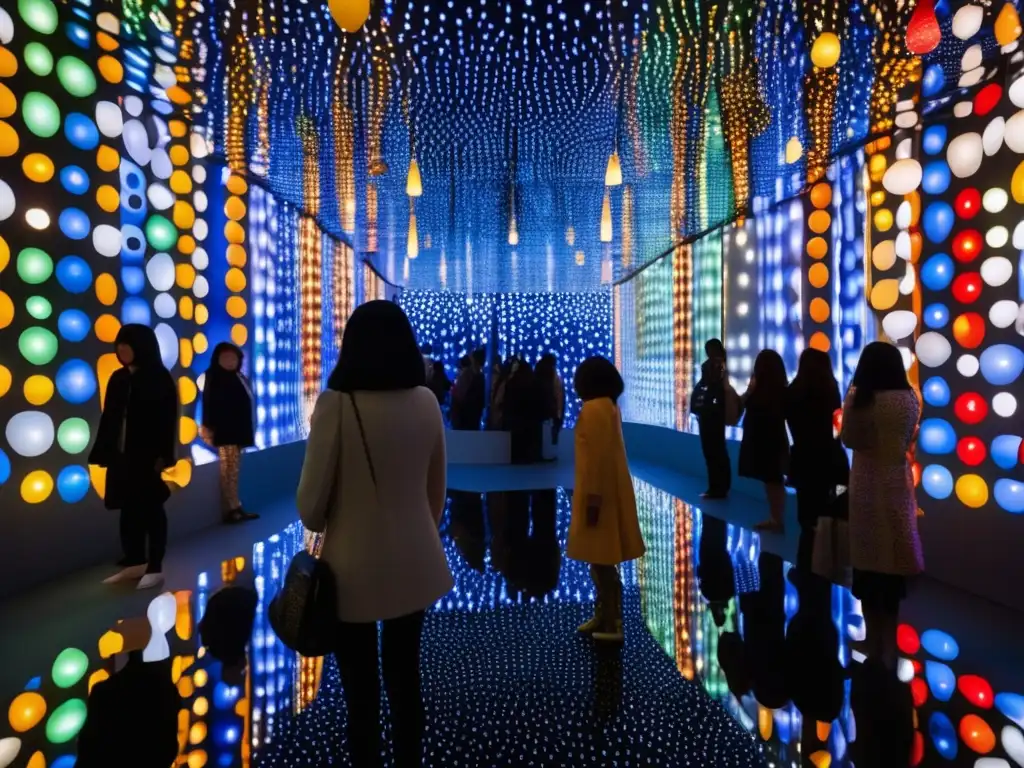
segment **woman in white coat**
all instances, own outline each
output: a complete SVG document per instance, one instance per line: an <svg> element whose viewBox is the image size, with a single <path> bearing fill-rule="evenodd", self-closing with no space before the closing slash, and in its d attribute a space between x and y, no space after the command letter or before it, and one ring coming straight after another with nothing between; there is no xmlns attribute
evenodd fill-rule
<svg viewBox="0 0 1024 768"><path fill-rule="evenodd" d="M424 364L408 320L399 305L375 300L357 308L346 325L339 361L314 409L297 499L299 514L307 529L325 533L321 558L329 567L337 584L339 622L335 654L339 667L348 709L348 740L354 767L381 766L380 685L381 666L390 707L396 766L421 766L424 717L420 681L420 643L425 611L452 588L453 582L437 529L446 501L446 463L444 426L436 397L425 385ZM383 622L379 663L377 622Z"/></svg>
<svg viewBox="0 0 1024 768"><path fill-rule="evenodd" d="M924 563L917 523L917 506L911 466L908 454L915 438L920 412L920 403L907 378L899 349L885 342L873 342L863 349L843 410L841 440L853 453L849 492L849 527L851 564L853 568L853 592L861 601L866 625L868 658L894 671L897 659L896 635L900 602L906 597L906 578L923 572Z"/></svg>

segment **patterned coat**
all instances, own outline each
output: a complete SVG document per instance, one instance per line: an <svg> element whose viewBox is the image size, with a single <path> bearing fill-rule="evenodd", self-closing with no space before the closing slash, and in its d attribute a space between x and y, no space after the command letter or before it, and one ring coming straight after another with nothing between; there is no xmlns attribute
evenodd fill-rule
<svg viewBox="0 0 1024 768"><path fill-rule="evenodd" d="M917 506L908 452L913 442L920 414L920 403L913 389L878 391L872 404L863 408L853 408L851 395L847 396L843 409L842 442L854 452L850 480L849 526L851 565L857 570L896 575L913 575L924 571L923 553L917 526Z"/></svg>

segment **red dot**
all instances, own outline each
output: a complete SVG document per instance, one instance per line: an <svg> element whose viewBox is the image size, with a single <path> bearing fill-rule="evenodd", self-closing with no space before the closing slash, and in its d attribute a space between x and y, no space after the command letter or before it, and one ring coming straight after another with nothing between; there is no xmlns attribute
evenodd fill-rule
<svg viewBox="0 0 1024 768"><path fill-rule="evenodd" d="M985 320L980 314L973 312L967 312L957 317L953 324L953 337L962 346L969 349L974 349L980 346L985 336Z"/></svg>
<svg viewBox="0 0 1024 768"><path fill-rule="evenodd" d="M923 734L919 731L914 731L912 751L910 765L914 768L920 765L923 759L925 748Z"/></svg>
<svg viewBox="0 0 1024 768"><path fill-rule="evenodd" d="M963 304L969 304L975 301L980 297L982 286L982 282L979 274L975 272L969 272L957 276L953 281L951 290L954 297L957 301Z"/></svg>
<svg viewBox="0 0 1024 768"><path fill-rule="evenodd" d="M997 84L993 83L986 86L979 91L975 97L974 102L974 111L976 115L983 116L987 114L998 105L1002 95L1002 88Z"/></svg>
<svg viewBox="0 0 1024 768"><path fill-rule="evenodd" d="M964 219L972 219L981 211L981 194L977 189L968 187L961 191L954 200L954 207L957 215Z"/></svg>
<svg viewBox="0 0 1024 768"><path fill-rule="evenodd" d="M988 406L985 400L977 393L964 393L957 398L954 405L954 413L959 420L967 424L973 425L982 422L988 414Z"/></svg>
<svg viewBox="0 0 1024 768"><path fill-rule="evenodd" d="M954 238L952 244L952 250L954 258L961 262L966 263L973 261L981 253L983 240L980 232L974 229L967 229L957 234Z"/></svg>
<svg viewBox="0 0 1024 768"><path fill-rule="evenodd" d="M920 648L920 639L915 629L909 625L905 624L899 624L897 631L897 644L900 651L907 655L915 655Z"/></svg>
<svg viewBox="0 0 1024 768"><path fill-rule="evenodd" d="M957 449L957 455L965 465L974 467L980 465L986 458L986 449L984 443L976 437L964 437L958 442Z"/></svg>
<svg viewBox="0 0 1024 768"><path fill-rule="evenodd" d="M985 679L975 675L962 675L958 681L958 689L965 698L972 704L981 708L990 709L993 707L993 702L994 696L992 687Z"/></svg>
<svg viewBox="0 0 1024 768"><path fill-rule="evenodd" d="M910 684L914 707L919 708L927 701L928 695L928 690L926 682L921 677L914 677Z"/></svg>

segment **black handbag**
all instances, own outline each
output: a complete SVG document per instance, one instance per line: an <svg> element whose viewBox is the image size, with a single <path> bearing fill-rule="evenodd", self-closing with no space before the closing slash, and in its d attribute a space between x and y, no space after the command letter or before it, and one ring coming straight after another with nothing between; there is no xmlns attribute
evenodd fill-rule
<svg viewBox="0 0 1024 768"><path fill-rule="evenodd" d="M334 652L338 620L336 583L329 566L318 558L324 537L319 536L312 552L303 549L294 556L289 566L283 585L268 606L268 618L274 632L285 646L305 657L315 658ZM371 477L375 488L377 484L373 463L371 459L360 413L353 394L349 395L356 417Z"/></svg>

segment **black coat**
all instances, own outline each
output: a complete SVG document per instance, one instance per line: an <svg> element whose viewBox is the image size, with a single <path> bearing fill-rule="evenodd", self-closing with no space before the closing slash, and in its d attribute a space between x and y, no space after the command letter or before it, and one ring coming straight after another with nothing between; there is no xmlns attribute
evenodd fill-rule
<svg viewBox="0 0 1024 768"><path fill-rule="evenodd" d="M202 400L202 425L212 432L212 442L214 446L230 446L249 447L255 444L252 396L240 373L224 370L215 364L207 371Z"/></svg>
<svg viewBox="0 0 1024 768"><path fill-rule="evenodd" d="M739 457L739 474L744 477L760 480L767 483L782 483L788 466L789 447L785 421L785 391L776 394L755 390L746 402L742 438Z"/></svg>
<svg viewBox="0 0 1024 768"><path fill-rule="evenodd" d="M833 413L842 406L837 388L830 392L801 392L790 387L787 393L786 419L793 439L789 472L789 483L795 487L830 487L849 484L849 467L848 458L838 438L833 434Z"/></svg>
<svg viewBox="0 0 1024 768"><path fill-rule="evenodd" d="M174 466L177 458L177 432L178 406L177 389L173 378L160 361L158 345L152 331L144 326L125 325L119 335L117 342L130 345L135 353L135 371L125 367L115 371L108 382L103 410L93 446L89 456L89 463L107 468L105 504L108 509L121 509L125 502L135 505L162 503L169 497L169 490L160 477L160 471Z"/></svg>

